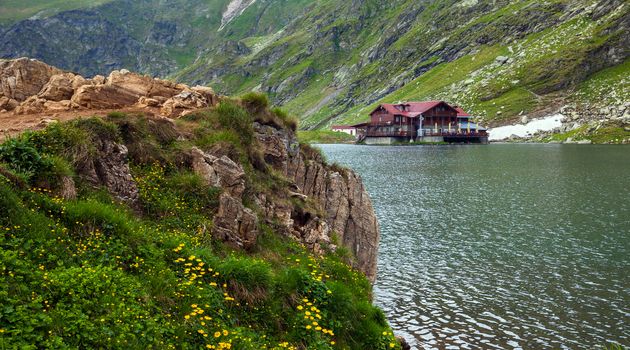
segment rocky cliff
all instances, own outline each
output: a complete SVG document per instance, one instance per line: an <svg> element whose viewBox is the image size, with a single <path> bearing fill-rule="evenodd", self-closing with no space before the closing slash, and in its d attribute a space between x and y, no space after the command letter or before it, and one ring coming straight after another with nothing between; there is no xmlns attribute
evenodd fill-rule
<svg viewBox="0 0 630 350"><path fill-rule="evenodd" d="M185 147L178 156L183 161L181 167L192 171L202 178L206 186L222 189L211 230L214 237L235 247L248 249L256 245L261 223L274 226L276 230L302 243L318 255L344 245L352 254L351 263L373 282L376 276L376 262L379 238L379 228L369 197L358 176L352 170L328 166L319 153L297 142L295 131L263 105L216 96L210 88L189 86L151 78L126 71L113 71L107 78L100 76L89 79L51 67L37 60L19 59L0 62L0 97L4 110L0 117L9 123L33 116L47 116L47 125L56 123L53 113L71 110L89 114L133 107L133 112L154 115L158 118L142 121L150 124L140 127L114 118L110 121L127 133L120 141L108 133L99 133L93 141L92 157L83 157L74 161L76 173L88 183L106 188L113 196L135 208L140 207L139 191L128 163L130 159L149 152L148 147L163 147L175 142ZM243 144L217 144L189 147L206 136L199 129L193 134L177 126L172 119L200 119L217 111L227 114L219 116L224 124L245 123L235 131L238 137L252 137L244 142L246 149L240 156L230 150L235 147L242 148ZM141 128L163 135L156 146L138 143ZM272 183L284 182L273 190L259 186L252 178L258 176L271 177ZM77 193L72 189L64 188L62 193ZM155 156L157 161L163 161L166 156ZM222 108L228 108L231 112L221 112ZM250 159L243 164L243 155ZM222 123L215 128L224 128Z"/></svg>
<svg viewBox="0 0 630 350"><path fill-rule="evenodd" d="M2 301L0 316L0 341L17 348L172 349L357 349L395 350L401 349L382 311L372 304L372 287L379 236L378 226L367 194L358 176L350 170L327 164L318 151L295 141L296 122L279 109L269 109L265 95L252 94L233 99L212 95L204 108L191 106L172 118L159 115L170 94L192 94L196 91L122 71L74 89L69 82L82 79L32 60L8 63L15 75L3 74L7 87L3 96L19 103L46 97L43 112L1 113L0 122L18 130L0 143L0 290ZM69 101L87 87L92 102L69 112L50 113L45 103ZM44 116L48 119L35 131L21 123ZM134 107L99 110L90 108L120 103L134 103ZM162 107L151 107L138 101L163 97Z"/></svg>
<svg viewBox="0 0 630 350"><path fill-rule="evenodd" d="M295 237L299 238L315 250L319 250L322 244L332 244L332 236L336 235L338 242L349 249L356 259L355 265L373 281L376 276L376 266L379 237L379 228L369 196L358 175L349 169L337 168L326 165L321 155L305 146L299 146L294 133L287 130L279 130L273 127L255 123L256 138L262 147L265 160L289 179L293 190L289 192L289 196L305 202L313 201L320 214L317 215L281 205L263 195L258 197L259 203L265 210L267 217L271 217L283 223Z"/></svg>

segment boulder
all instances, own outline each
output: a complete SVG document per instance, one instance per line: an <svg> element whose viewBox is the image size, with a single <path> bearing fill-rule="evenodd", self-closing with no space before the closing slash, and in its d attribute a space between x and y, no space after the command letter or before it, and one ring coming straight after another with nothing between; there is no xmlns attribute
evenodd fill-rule
<svg viewBox="0 0 630 350"><path fill-rule="evenodd" d="M48 82L37 95L41 98L46 100L55 101L70 100L74 93L73 83L74 81L75 75L71 73L63 73L61 74L53 75Z"/></svg>
<svg viewBox="0 0 630 350"><path fill-rule="evenodd" d="M79 108L79 105L75 103L70 100L64 100L62 101L46 101L44 104L44 110L50 112L56 112L67 111Z"/></svg>
<svg viewBox="0 0 630 350"><path fill-rule="evenodd" d="M502 65L508 62L509 58L505 56L499 56L496 59L495 58L496 62Z"/></svg>
<svg viewBox="0 0 630 350"><path fill-rule="evenodd" d="M207 107L213 105L214 99L207 96L197 91L187 89L165 101L161 109L161 115L172 118L181 116L185 111L189 111Z"/></svg>
<svg viewBox="0 0 630 350"><path fill-rule="evenodd" d="M75 75L72 81L72 87L73 91L77 90L80 87L86 85L91 85L92 83L92 81L85 78L79 75Z"/></svg>
<svg viewBox="0 0 630 350"><path fill-rule="evenodd" d="M136 106L141 108L154 107L160 107L162 104L158 99L146 97L142 97L141 96L136 105Z"/></svg>
<svg viewBox="0 0 630 350"><path fill-rule="evenodd" d="M296 139L291 138L286 130L278 129L268 125L263 125L256 122L254 126L256 137L260 144L264 157L266 163L270 165L275 169L285 173L287 172L288 168L289 155L294 156L296 155L299 148L299 144Z"/></svg>
<svg viewBox="0 0 630 350"><path fill-rule="evenodd" d="M38 97L39 96L31 96L14 109L15 114L31 114L40 113L45 110L45 106L46 100Z"/></svg>
<svg viewBox="0 0 630 350"><path fill-rule="evenodd" d="M235 163L227 156L218 157L206 153L195 147L193 147L191 151L193 171L204 179L209 186L219 187L232 196L240 199L245 189L245 173L241 165Z"/></svg>
<svg viewBox="0 0 630 350"><path fill-rule="evenodd" d="M218 100L217 96L212 88L203 86L195 86L191 88L191 90L198 93L205 98L209 105L213 106L217 104Z"/></svg>
<svg viewBox="0 0 630 350"><path fill-rule="evenodd" d="M107 109L128 107L134 105L138 100L138 96L132 92L114 87L115 86L100 84L102 85L84 85L79 88L72 97L72 102L73 102L82 107L92 109Z"/></svg>
<svg viewBox="0 0 630 350"><path fill-rule="evenodd" d="M397 341L400 345L402 350L411 350L411 347L405 338L401 336L396 336L396 339Z"/></svg>
<svg viewBox="0 0 630 350"><path fill-rule="evenodd" d="M100 75L95 75L91 80L92 85L98 85L105 84L106 80L106 79L104 76Z"/></svg>
<svg viewBox="0 0 630 350"><path fill-rule="evenodd" d="M318 255L324 254L323 246L330 243L331 230L329 225L323 220L317 217L313 217L305 223L301 223L297 226L295 231L299 232L299 239L309 249L313 252Z"/></svg>
<svg viewBox="0 0 630 350"><path fill-rule="evenodd" d="M37 95L48 82L52 76L64 73L59 69L48 65L37 60L25 58L10 60L0 60L0 95L20 102L24 101L33 95Z"/></svg>
<svg viewBox="0 0 630 350"><path fill-rule="evenodd" d="M521 120L521 124L525 124L529 123L529 117L527 116L522 116Z"/></svg>
<svg viewBox="0 0 630 350"><path fill-rule="evenodd" d="M142 96L148 97L159 96L169 98L181 92L181 89L178 89L176 84L166 80L154 79L150 77L141 75L124 70L112 71L107 79L106 84L115 87L128 93L134 95L138 98Z"/></svg>
<svg viewBox="0 0 630 350"><path fill-rule="evenodd" d="M43 128L47 127L48 126L59 122L58 120L46 118L44 119L42 119L38 125L39 126Z"/></svg>
<svg viewBox="0 0 630 350"><path fill-rule="evenodd" d="M0 110L4 110L9 111L14 110L18 105L19 107L19 102L16 100L6 96L1 96L0 99Z"/></svg>

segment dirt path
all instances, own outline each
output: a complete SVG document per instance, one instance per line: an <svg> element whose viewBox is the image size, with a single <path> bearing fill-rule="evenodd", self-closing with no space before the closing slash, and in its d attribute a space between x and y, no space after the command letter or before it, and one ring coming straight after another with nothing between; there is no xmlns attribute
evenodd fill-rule
<svg viewBox="0 0 630 350"><path fill-rule="evenodd" d="M132 108L97 110L84 110L64 111L53 113L49 112L38 114L17 115L10 112L0 113L0 142L9 137L14 136L26 130L39 130L44 128L53 120L61 122L75 119L93 117L103 117L112 112L116 111L133 114L143 113L148 116L157 115L160 110L149 108Z"/></svg>

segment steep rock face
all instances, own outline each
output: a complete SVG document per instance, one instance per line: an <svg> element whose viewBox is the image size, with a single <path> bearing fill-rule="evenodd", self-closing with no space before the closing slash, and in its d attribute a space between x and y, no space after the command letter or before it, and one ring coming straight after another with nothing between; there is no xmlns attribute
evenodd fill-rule
<svg viewBox="0 0 630 350"><path fill-rule="evenodd" d="M218 211L214 218L213 236L237 247L248 248L254 244L258 235L257 222L263 220L285 234L299 241L317 254L323 253L326 247L336 249L335 244L340 244L351 250L354 256L353 265L374 282L376 275L376 261L380 236L378 223L369 196L357 174L347 169L337 169L326 164L318 153L307 153L301 149L294 132L280 127L253 123L258 146L263 154L265 163L283 175L291 182L289 188L275 193L256 193L253 198L260 216L243 205L243 198L246 187L243 168L225 156L214 155L194 147L191 151L191 166L193 171L204 178L207 184L222 189Z"/></svg>
<svg viewBox="0 0 630 350"><path fill-rule="evenodd" d="M248 248L255 244L258 233L258 218L252 210L244 206L242 199L245 188L245 173L242 167L226 156L218 157L204 152L194 146L191 151L191 164L193 171L201 176L209 186L221 188L223 192L219 199L219 207L214 219L212 231L213 236L237 247Z"/></svg>
<svg viewBox="0 0 630 350"><path fill-rule="evenodd" d="M288 179L293 180L296 191L319 204L325 215L325 224L306 220L313 228L300 234L301 238L310 240L309 244L320 243L329 243L333 232L338 236L339 242L351 250L355 258L355 267L364 272L371 281L375 281L378 246L380 238L379 226L369 196L358 175L351 170L334 168L326 165L318 153L301 152L298 142L292 132L258 124L255 124L256 136L262 148L266 162L284 174ZM278 219L283 219L287 225L296 219L303 219L303 215L287 215L286 208L271 205Z"/></svg>
<svg viewBox="0 0 630 350"><path fill-rule="evenodd" d="M358 175L352 171L344 169L340 171L323 165L322 159L318 157L309 158L301 154L291 160L288 176L293 179L303 194L316 199L323 204L326 214L326 220L332 230L338 234L340 242L351 250L356 258L356 267L363 271L371 280L375 280L378 245L380 238L378 222L375 216L370 198Z"/></svg>

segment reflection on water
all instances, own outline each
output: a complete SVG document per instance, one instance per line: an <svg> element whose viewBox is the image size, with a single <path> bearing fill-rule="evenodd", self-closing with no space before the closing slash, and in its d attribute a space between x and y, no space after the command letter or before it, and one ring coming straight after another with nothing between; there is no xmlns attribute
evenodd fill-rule
<svg viewBox="0 0 630 350"><path fill-rule="evenodd" d="M375 288L376 303L383 308L396 331L423 348L456 349L591 349L610 342L630 344L630 148L619 146L522 145L387 147L342 145L321 145L328 159L351 167L361 175L371 196L382 230L378 278Z"/></svg>

